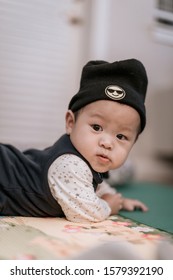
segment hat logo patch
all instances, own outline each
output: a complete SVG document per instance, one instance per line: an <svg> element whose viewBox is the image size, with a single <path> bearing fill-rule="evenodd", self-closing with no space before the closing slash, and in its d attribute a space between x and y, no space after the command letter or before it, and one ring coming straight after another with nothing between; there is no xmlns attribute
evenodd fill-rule
<svg viewBox="0 0 173 280"><path fill-rule="evenodd" d="M124 90L120 87L115 85L111 85L107 86L105 90L105 94L110 98L114 100L119 100L124 98L126 94Z"/></svg>

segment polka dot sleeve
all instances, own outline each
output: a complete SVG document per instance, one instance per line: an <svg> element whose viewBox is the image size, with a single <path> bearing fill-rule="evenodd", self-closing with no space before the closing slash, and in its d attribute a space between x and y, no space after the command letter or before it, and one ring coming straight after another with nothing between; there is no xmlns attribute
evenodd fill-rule
<svg viewBox="0 0 173 280"><path fill-rule="evenodd" d="M94 190L92 182L93 179L91 171L86 163L80 158L75 155L66 154L61 156L54 161L50 167L48 171L48 180L51 192L53 196L61 206L64 213L66 217L69 221L76 222L97 222L105 220L110 214L111 210L107 202L98 197Z"/></svg>

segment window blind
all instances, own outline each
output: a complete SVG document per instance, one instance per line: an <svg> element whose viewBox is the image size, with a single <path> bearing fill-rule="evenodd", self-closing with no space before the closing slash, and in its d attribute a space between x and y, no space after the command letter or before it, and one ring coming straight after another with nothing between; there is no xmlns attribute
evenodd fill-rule
<svg viewBox="0 0 173 280"><path fill-rule="evenodd" d="M173 26L173 0L159 0L157 1L156 20L161 23L169 26Z"/></svg>
<svg viewBox="0 0 173 280"><path fill-rule="evenodd" d="M166 44L167 45L173 46L173 0L156 0L155 3L154 13L154 17L153 34L157 42Z"/></svg>
<svg viewBox="0 0 173 280"><path fill-rule="evenodd" d="M67 82L69 67L68 58L70 55L70 28L67 20L66 15L71 5L72 1L42 0L0 0L0 142L12 143L23 149L33 146L41 148L51 144L64 132L64 116L71 93L69 91L70 81Z"/></svg>
<svg viewBox="0 0 173 280"><path fill-rule="evenodd" d="M173 12L173 1L171 0L158 0L158 4L157 5L160 10L164 10L169 12Z"/></svg>

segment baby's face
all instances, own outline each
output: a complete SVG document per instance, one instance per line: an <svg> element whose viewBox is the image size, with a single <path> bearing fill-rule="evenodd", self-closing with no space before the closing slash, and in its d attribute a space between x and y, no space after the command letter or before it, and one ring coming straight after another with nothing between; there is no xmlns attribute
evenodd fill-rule
<svg viewBox="0 0 173 280"><path fill-rule="evenodd" d="M89 163L94 170L101 173L120 167L126 160L131 149L134 144L140 128L140 117L137 111L130 106L111 101L99 100L88 105L81 109L76 121L72 112L68 110L66 117L66 130L69 135L73 145Z"/></svg>

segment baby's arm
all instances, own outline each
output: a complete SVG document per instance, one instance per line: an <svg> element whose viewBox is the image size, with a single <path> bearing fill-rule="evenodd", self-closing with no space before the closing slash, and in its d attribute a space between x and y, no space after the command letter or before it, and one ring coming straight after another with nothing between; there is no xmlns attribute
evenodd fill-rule
<svg viewBox="0 0 173 280"><path fill-rule="evenodd" d="M129 211L133 211L137 209L136 208L145 212L148 210L147 206L143 203L140 201L135 199L123 198L120 193L116 193L116 190L110 186L107 182L103 181L98 187L96 194L103 199L108 203L111 209L111 214L116 214L122 209Z"/></svg>
<svg viewBox="0 0 173 280"><path fill-rule="evenodd" d="M113 194L109 194L109 193L107 194L103 194L101 198L106 201L109 205L111 209L111 214L118 214L119 211L124 209L125 210L129 211L133 211L137 209L138 209L144 212L148 211L148 209L146 205L140 201L135 199L133 199L123 198L121 194L119 193Z"/></svg>
<svg viewBox="0 0 173 280"><path fill-rule="evenodd" d="M108 218L111 213L111 210L108 203L97 195L94 191L93 184L93 176L87 164L80 158L74 155L67 154L63 155L55 160L50 167L48 173L48 180L50 189L53 196L58 203L61 207L66 217L69 221L78 222L99 222L104 220Z"/></svg>

